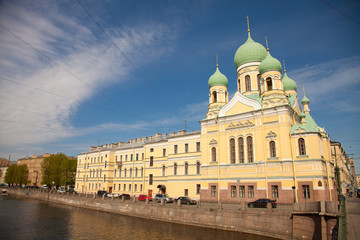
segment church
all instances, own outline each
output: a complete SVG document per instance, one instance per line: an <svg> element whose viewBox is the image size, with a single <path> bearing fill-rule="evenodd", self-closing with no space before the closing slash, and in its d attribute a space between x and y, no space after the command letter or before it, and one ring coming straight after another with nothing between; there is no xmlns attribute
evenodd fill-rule
<svg viewBox="0 0 360 240"><path fill-rule="evenodd" d="M279 61L271 55L269 49L253 40L248 26L248 39L236 50L234 58L237 75L237 92L229 99L228 91L228 80L217 64L215 71L208 80L209 92L209 103L206 115L200 122L201 130L197 132L187 132L183 130L166 134L158 133L152 136L132 139L128 142L122 142L90 147L90 151L79 155L75 183L76 191L95 194L99 189L117 193L127 193L131 195L165 193L172 197L187 196L201 201L224 202L249 202L261 198L276 199L278 203L288 203L310 201L331 201L336 199L334 175L334 162L332 161L330 139L324 128L318 126L310 113L310 100L304 95L299 105L296 82L289 77Z"/></svg>

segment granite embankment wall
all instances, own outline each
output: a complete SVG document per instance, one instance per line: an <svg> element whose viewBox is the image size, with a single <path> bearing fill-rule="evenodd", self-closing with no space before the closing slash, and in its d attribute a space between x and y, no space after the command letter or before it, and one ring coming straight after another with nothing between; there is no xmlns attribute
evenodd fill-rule
<svg viewBox="0 0 360 240"><path fill-rule="evenodd" d="M17 196L79 207L119 214L156 220L189 225L235 231L260 235L268 236L280 239L291 239L292 233L292 223L291 212L282 211L276 212L269 209L256 209L256 211L249 211L243 206L243 210L235 209L211 208L204 208L200 206L179 206L176 204L147 204L143 202L136 202L132 200L123 201L118 199L104 198L94 197L90 195L80 194L61 194L36 191L26 191L9 189L9 194Z"/></svg>

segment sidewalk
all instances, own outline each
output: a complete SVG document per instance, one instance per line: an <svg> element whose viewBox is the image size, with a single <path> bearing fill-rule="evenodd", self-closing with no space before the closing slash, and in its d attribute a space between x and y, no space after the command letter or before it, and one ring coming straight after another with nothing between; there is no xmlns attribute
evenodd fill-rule
<svg viewBox="0 0 360 240"><path fill-rule="evenodd" d="M360 235L360 198L354 198L347 198L346 202L347 218L347 239L350 240L357 240Z"/></svg>

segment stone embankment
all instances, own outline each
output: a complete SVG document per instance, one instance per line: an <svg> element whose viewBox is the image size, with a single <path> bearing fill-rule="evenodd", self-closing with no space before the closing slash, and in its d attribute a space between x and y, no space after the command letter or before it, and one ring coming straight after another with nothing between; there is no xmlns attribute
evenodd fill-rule
<svg viewBox="0 0 360 240"><path fill-rule="evenodd" d="M247 209L245 203L236 207L226 207L225 204L213 205L216 207L207 207L206 203L193 206L183 206L176 204L168 204L139 202L136 198L129 200L124 200L99 197L94 195L78 194L61 194L35 190L29 191L9 189L9 194L22 197L85 208L130 216L182 224L233 231L267 236L282 239L291 239L292 233L292 228L291 211L274 211L271 207L266 209Z"/></svg>

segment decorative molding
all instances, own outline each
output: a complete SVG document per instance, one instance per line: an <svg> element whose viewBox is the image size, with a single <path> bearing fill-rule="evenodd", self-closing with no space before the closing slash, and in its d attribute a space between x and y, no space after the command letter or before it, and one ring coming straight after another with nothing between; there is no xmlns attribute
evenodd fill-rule
<svg viewBox="0 0 360 240"><path fill-rule="evenodd" d="M277 134L272 131L271 131L266 135L266 139L268 140L272 139L270 140L276 139L277 135Z"/></svg>
<svg viewBox="0 0 360 240"><path fill-rule="evenodd" d="M242 123L240 122L234 125L235 124L231 123L226 127L226 130L230 130L237 129L247 128L254 127L255 125L254 123L249 121L248 119L245 123Z"/></svg>
<svg viewBox="0 0 360 240"><path fill-rule="evenodd" d="M218 116L221 117L225 116L227 112L233 108L238 102L242 103L246 105L254 108L254 110L259 110L261 109L261 105L256 101L257 100L251 99L243 95L239 92L236 92L236 93L232 99L226 104L223 106L219 112Z"/></svg>
<svg viewBox="0 0 360 240"><path fill-rule="evenodd" d="M216 146L217 145L217 141L214 139L212 139L209 143L210 146Z"/></svg>

